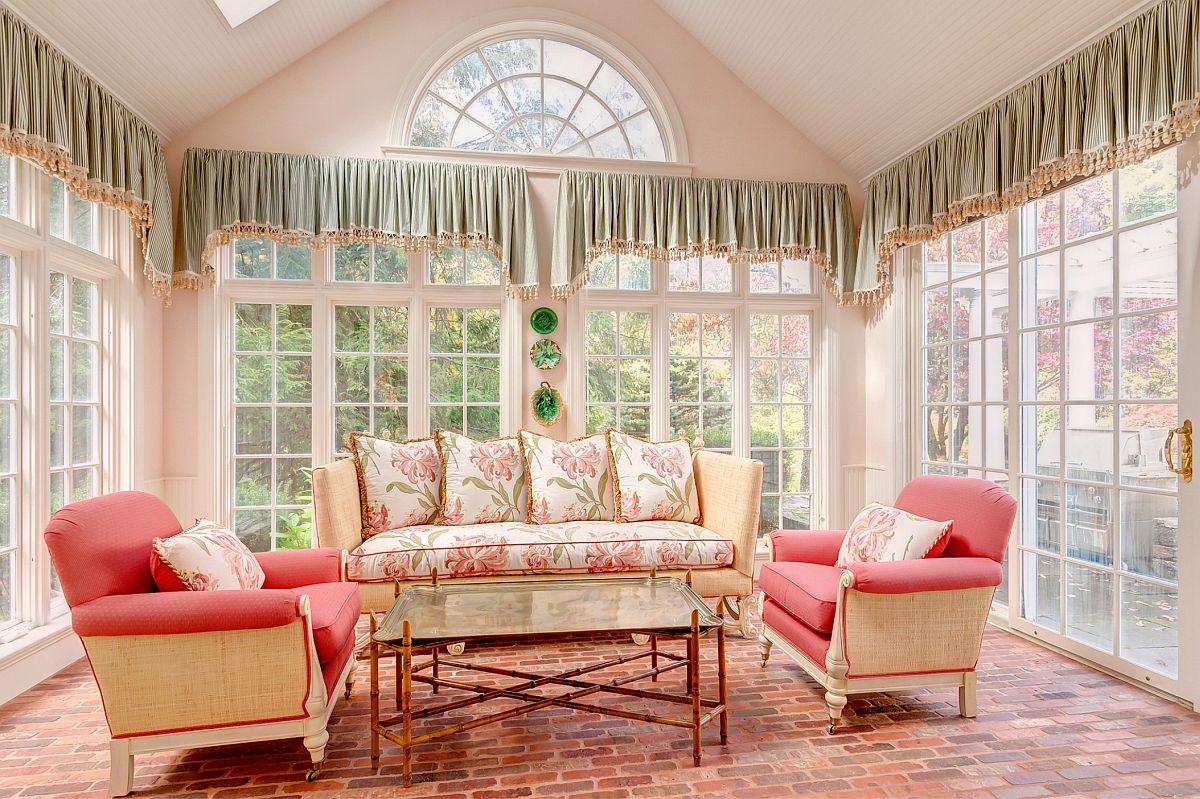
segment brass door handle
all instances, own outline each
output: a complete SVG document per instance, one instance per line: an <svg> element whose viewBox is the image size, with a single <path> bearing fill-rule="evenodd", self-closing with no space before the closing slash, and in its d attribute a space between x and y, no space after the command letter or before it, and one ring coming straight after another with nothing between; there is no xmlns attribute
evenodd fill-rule
<svg viewBox="0 0 1200 799"><path fill-rule="evenodd" d="M1191 481L1193 469L1193 442L1192 438L1193 428L1191 420L1187 418L1180 427L1169 430L1164 445L1163 452L1167 467L1172 472L1182 477L1185 483ZM1174 438L1178 434L1180 438L1180 463L1177 468L1174 463L1172 455Z"/></svg>

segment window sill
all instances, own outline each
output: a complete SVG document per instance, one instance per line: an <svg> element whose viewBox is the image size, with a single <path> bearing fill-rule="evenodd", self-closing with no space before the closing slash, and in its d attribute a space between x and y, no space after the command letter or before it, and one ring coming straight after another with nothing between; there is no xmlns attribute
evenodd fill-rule
<svg viewBox="0 0 1200 799"><path fill-rule="evenodd" d="M0 646L0 695L0 705L32 687L83 656L82 645L72 630L69 615L63 615Z"/></svg>

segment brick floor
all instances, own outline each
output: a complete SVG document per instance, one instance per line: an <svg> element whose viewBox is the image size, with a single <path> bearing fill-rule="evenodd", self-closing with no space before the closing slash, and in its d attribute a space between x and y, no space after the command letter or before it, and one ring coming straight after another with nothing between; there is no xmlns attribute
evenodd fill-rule
<svg viewBox="0 0 1200 799"><path fill-rule="evenodd" d="M745 799L789 796L974 798L1071 797L1142 798L1200 796L1200 715L999 631L988 630L980 666L978 719L957 717L957 693L949 689L851 699L845 730L828 737L822 698L797 667L776 651L766 669L759 669L757 643L730 637L730 745L719 746L715 726L705 736L704 765L692 768L686 732L620 719L549 709L451 737L417 749L416 786L400 788L398 750L386 744L379 774L368 767L366 664L352 700L335 709L324 777L313 785L302 781L308 758L298 740L160 753L137 758L134 795L205 797L445 797L449 799L506 799L510 797L613 797L729 796ZM107 796L107 736L98 696L87 666L78 663L0 708L0 796ZM624 639L540 647L534 652L506 648L474 649L474 657L534 670L567 662L582 662L626 645ZM385 669L384 695L391 693L391 666ZM415 687L416 701L428 700L424 686Z"/></svg>

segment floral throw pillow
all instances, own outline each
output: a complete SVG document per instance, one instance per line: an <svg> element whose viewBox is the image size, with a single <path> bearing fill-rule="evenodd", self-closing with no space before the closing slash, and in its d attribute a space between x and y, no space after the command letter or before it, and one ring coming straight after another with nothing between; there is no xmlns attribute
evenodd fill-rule
<svg viewBox="0 0 1200 799"><path fill-rule="evenodd" d="M175 574L187 589L194 591L238 590L254 590L262 587L266 576L257 560L246 546L229 530L212 521L199 519L193 528L167 538L153 538L152 549L155 556Z"/></svg>
<svg viewBox="0 0 1200 799"><path fill-rule="evenodd" d="M567 442L563 442L522 429L518 435L528 483L528 508L527 522L531 524L548 524L587 520L594 521L612 521L614 512L608 461L604 434L597 434Z"/></svg>
<svg viewBox="0 0 1200 799"><path fill-rule="evenodd" d="M526 476L520 453L520 445L516 437L499 438L486 441L478 441L452 431L436 430L435 435L443 469L441 500L441 524L450 526L508 522L524 522L527 511Z"/></svg>
<svg viewBox="0 0 1200 799"><path fill-rule="evenodd" d="M628 522L650 520L682 521L695 524L700 522L700 510L693 469L691 444L683 439L667 442L653 443L610 429L606 432L614 480L614 490L616 497L616 522Z"/></svg>
<svg viewBox="0 0 1200 799"><path fill-rule="evenodd" d="M840 548L836 566L844 567L857 562L885 562L917 559L939 556L948 542L948 537L953 521L935 521L892 507L873 503L866 506L854 519Z"/></svg>
<svg viewBox="0 0 1200 799"><path fill-rule="evenodd" d="M363 433L351 433L350 447L359 478L363 538L388 530L434 522L440 511L441 463L434 438L417 439L403 442L393 442Z"/></svg>

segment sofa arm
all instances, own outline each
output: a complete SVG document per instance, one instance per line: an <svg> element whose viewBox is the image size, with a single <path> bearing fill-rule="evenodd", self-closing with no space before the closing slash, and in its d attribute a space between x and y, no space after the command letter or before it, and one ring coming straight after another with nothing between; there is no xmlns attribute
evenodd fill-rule
<svg viewBox="0 0 1200 799"><path fill-rule="evenodd" d="M300 616L299 593L291 590L259 590L199 591L176 591L104 596L72 608L72 627L80 637L184 634L280 627L291 623Z"/></svg>
<svg viewBox="0 0 1200 799"><path fill-rule="evenodd" d="M772 554L772 562L801 562L832 566L836 563L842 542L846 535L845 531L831 531L775 530L768 535Z"/></svg>
<svg viewBox="0 0 1200 799"><path fill-rule="evenodd" d="M761 495L763 476L763 464L755 460L701 450L695 453L693 463L697 491L704 527L731 540L734 545L734 568L745 575L752 576L761 508Z"/></svg>
<svg viewBox="0 0 1200 799"><path fill-rule="evenodd" d="M994 588L1000 584L1003 574L1000 564L988 558L976 557L944 557L890 562L854 563L847 567L854 575L853 589L861 592L876 594L900 594L980 588Z"/></svg>
<svg viewBox="0 0 1200 799"><path fill-rule="evenodd" d="M265 573L264 589L287 589L322 583L343 581L343 564L344 550L328 547L307 550L283 550L258 553L254 555Z"/></svg>
<svg viewBox="0 0 1200 799"><path fill-rule="evenodd" d="M317 544L321 547L332 547L350 551L361 545L363 524L358 478L353 460L347 457L314 469L312 477L315 532Z"/></svg>

